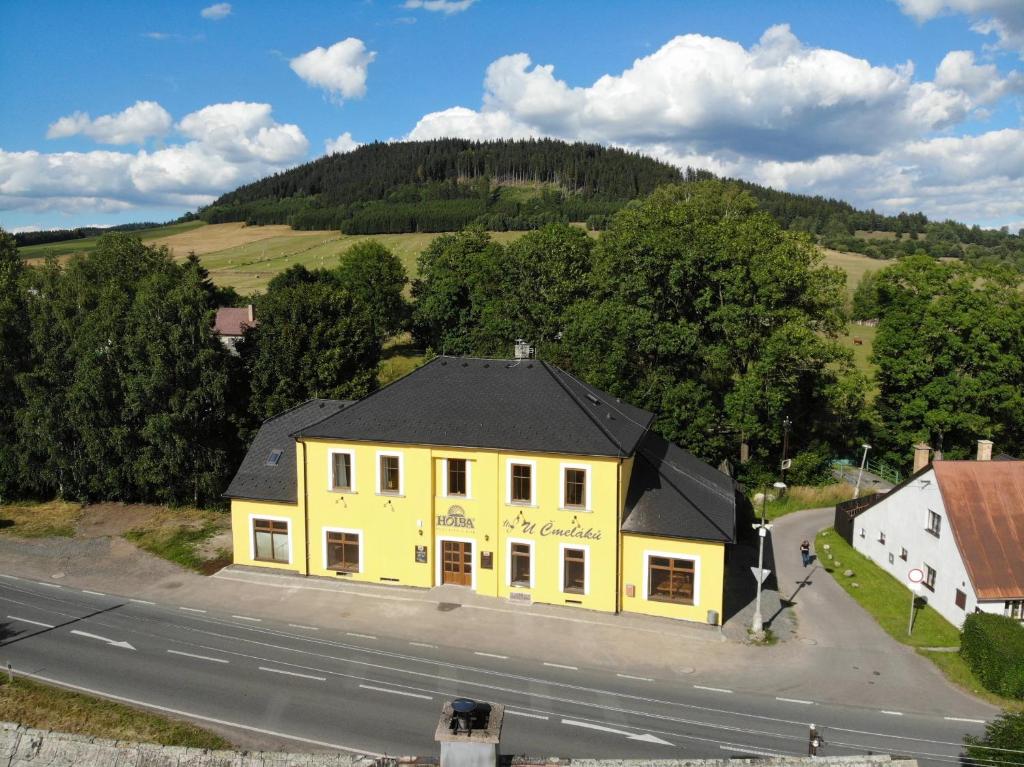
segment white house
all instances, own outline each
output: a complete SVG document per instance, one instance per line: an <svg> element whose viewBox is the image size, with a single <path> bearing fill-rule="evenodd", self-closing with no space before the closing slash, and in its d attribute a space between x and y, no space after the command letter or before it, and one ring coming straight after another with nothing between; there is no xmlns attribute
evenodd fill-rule
<svg viewBox="0 0 1024 767"><path fill-rule="evenodd" d="M255 317L253 304L249 304L245 307L221 307L216 312L213 332L229 352L237 354L236 346L242 339L247 328L254 327L257 323Z"/></svg>
<svg viewBox="0 0 1024 767"><path fill-rule="evenodd" d="M927 461L927 446L917 446L916 473L887 494L877 496L857 512L852 522L852 546L905 584L909 570L919 568L924 574L924 593L931 607L957 627L961 626L967 614L976 611L1004 614L1024 621L1024 460L991 460L991 441L979 442L979 461Z"/></svg>

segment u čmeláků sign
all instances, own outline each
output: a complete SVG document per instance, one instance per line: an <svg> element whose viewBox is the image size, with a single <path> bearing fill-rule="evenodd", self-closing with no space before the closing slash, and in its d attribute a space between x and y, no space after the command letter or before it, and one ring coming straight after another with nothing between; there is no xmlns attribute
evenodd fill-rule
<svg viewBox="0 0 1024 767"><path fill-rule="evenodd" d="M526 535L539 535L543 537L558 537L597 541L601 540L602 532L591 527L585 528L575 523L572 527L560 527L551 522L546 522L538 527L538 523L525 521L521 521L518 526L511 520L505 520L503 524L504 529L509 533L516 532Z"/></svg>
<svg viewBox="0 0 1024 767"><path fill-rule="evenodd" d="M467 517L463 509L459 505L454 505L450 507L445 515L438 515L436 519L437 525L441 527L458 528L472 530L474 529L474 523L472 519Z"/></svg>

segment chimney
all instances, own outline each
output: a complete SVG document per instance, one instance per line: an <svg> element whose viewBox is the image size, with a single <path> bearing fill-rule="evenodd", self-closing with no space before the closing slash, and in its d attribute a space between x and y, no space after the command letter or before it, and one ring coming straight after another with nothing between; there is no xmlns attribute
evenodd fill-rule
<svg viewBox="0 0 1024 767"><path fill-rule="evenodd" d="M914 445L914 457L913 472L916 473L927 466L929 463L931 448L925 443L922 442Z"/></svg>
<svg viewBox="0 0 1024 767"><path fill-rule="evenodd" d="M254 320L254 307L252 303L246 306L247 310L248 322L251 324Z"/></svg>
<svg viewBox="0 0 1024 767"><path fill-rule="evenodd" d="M993 442L990 440L983 439L978 441L977 446L977 452L976 461L992 461L992 452Z"/></svg>

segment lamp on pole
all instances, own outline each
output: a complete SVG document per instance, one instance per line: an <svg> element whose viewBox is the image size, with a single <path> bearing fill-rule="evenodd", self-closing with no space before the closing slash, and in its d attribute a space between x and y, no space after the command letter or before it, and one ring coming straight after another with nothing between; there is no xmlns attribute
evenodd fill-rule
<svg viewBox="0 0 1024 767"><path fill-rule="evenodd" d="M862 445L863 453L853 497L855 499L859 497L859 491L864 470L866 463L867 454L871 447L870 445L866 443Z"/></svg>
<svg viewBox="0 0 1024 767"><path fill-rule="evenodd" d="M764 541L772 525L767 523L765 519L765 511L767 490L762 497L761 521L753 526L758 532L759 539L758 560L758 565L755 575L757 581L755 607L751 628L751 632L755 639L760 639L763 634L763 620L761 610L761 602L762 584L766 576L763 567ZM781 493L785 491L787 487L784 482L775 482L773 487Z"/></svg>

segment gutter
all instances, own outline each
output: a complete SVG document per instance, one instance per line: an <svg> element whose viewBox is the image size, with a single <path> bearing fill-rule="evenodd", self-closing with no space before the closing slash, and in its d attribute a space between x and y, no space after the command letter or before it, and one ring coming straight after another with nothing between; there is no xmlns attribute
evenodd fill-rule
<svg viewBox="0 0 1024 767"><path fill-rule="evenodd" d="M310 537L308 503L307 448L305 442L300 438L296 440L302 448L303 497L304 535L305 563L305 576L310 575Z"/></svg>

